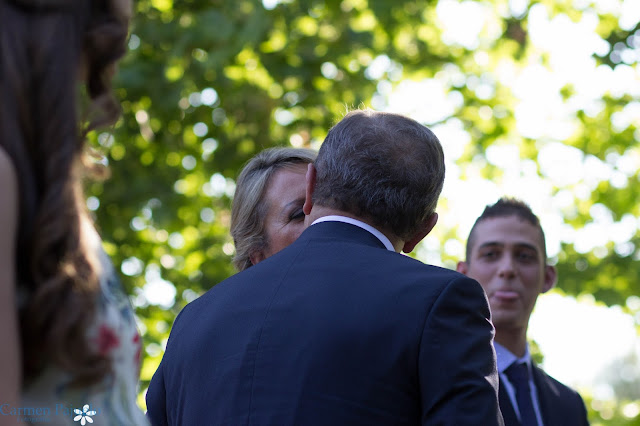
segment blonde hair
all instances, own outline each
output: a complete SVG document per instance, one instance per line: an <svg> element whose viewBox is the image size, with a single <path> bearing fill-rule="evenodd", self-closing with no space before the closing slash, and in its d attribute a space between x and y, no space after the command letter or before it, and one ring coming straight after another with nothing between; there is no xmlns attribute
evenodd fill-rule
<svg viewBox="0 0 640 426"><path fill-rule="evenodd" d="M300 148L269 148L259 153L246 164L239 175L232 205L231 220L231 234L233 238L236 251L233 262L237 270L241 271L251 266L251 254L267 248L268 244L265 231L265 218L267 211L267 207L264 197L270 178L279 170L290 165L314 163L317 154L315 150Z"/></svg>

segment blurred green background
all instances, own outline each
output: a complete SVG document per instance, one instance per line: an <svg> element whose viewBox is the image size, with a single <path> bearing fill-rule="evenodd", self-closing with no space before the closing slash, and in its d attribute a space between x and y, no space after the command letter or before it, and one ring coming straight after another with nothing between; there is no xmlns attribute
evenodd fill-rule
<svg viewBox="0 0 640 426"><path fill-rule="evenodd" d="M452 268L461 257L471 223L484 206L506 193L525 199L541 217L547 234L551 260L559 268L559 285L552 297L574 297L580 303L628 317L633 330L629 352L619 353L592 384L575 383L587 401L591 424L640 425L640 377L637 336L640 322L640 181L640 3L636 0L498 0L492 1L312 0L138 0L127 55L121 63L114 87L124 115L112 131L93 135L91 141L104 155L112 176L108 180L87 185L88 205L136 308L145 347L140 401L161 358L174 317L184 305L235 272L231 264L234 247L228 231L230 203L239 169L254 153L271 146L319 147L328 129L350 108L367 107L404 113L432 128L444 145L448 171L439 211L441 219L433 234L414 252L420 260ZM585 330L589 340L613 330ZM544 361L545 353L533 342L537 359ZM562 316L554 319L559 325L568 319Z"/></svg>

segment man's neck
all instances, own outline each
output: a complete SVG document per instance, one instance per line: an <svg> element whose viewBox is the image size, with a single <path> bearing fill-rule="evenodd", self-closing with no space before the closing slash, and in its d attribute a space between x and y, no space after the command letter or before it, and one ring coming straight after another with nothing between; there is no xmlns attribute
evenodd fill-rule
<svg viewBox="0 0 640 426"><path fill-rule="evenodd" d="M513 354L518 357L524 356L526 349L526 329L511 329L505 330L496 328L495 341L511 352Z"/></svg>

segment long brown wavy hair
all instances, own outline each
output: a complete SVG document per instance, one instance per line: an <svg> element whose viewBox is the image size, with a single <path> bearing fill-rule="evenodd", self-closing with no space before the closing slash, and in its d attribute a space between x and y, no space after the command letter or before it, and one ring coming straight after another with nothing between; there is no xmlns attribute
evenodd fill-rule
<svg viewBox="0 0 640 426"><path fill-rule="evenodd" d="M19 188L19 221L16 245L17 292L25 297L19 304L19 313L24 379L26 384L47 366L53 364L71 373L75 385L85 385L98 382L111 371L110 361L92 349L87 337L87 329L93 323L99 288L97 273L81 236L81 221L87 217L81 181L84 171L81 160L85 147L86 132L115 122L120 114L119 105L111 94L111 80L117 60L125 53L131 4L129 0L0 0L0 145L9 155L17 173ZM81 112L79 105L83 98L89 100Z"/></svg>

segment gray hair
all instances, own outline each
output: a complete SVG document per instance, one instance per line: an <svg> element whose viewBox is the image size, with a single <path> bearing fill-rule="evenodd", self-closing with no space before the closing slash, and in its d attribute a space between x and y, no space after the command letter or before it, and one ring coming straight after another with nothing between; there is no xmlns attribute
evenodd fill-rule
<svg viewBox="0 0 640 426"><path fill-rule="evenodd" d="M234 265L239 272L253 265L250 258L252 253L266 249L268 245L265 229L265 219L268 207L264 199L265 192L271 177L279 170L291 165L313 163L317 155L316 151L310 149L277 147L264 150L249 160L242 170L238 178L231 211L231 225L230 229L234 242L236 252L233 261Z"/></svg>
<svg viewBox="0 0 640 426"><path fill-rule="evenodd" d="M316 162L317 178L313 201L320 205L341 210L368 219L376 226L388 229L400 237L405 239L415 234L424 222L434 211L443 186L445 170L443 150L438 139L428 128L412 119L401 115L369 110L357 110L349 113L330 130L320 149Z"/></svg>

